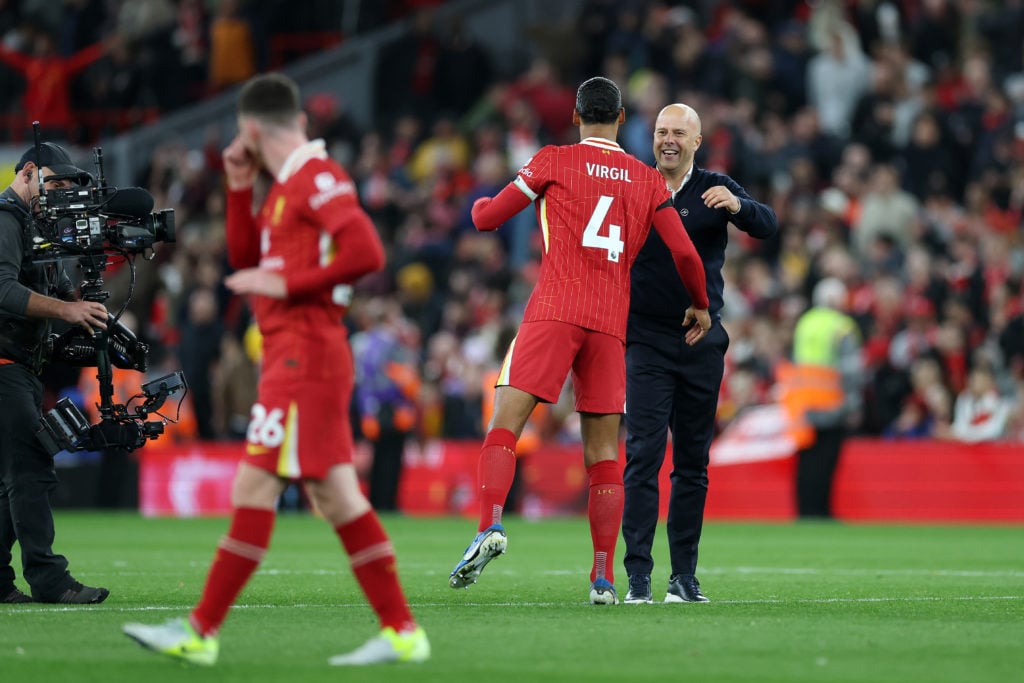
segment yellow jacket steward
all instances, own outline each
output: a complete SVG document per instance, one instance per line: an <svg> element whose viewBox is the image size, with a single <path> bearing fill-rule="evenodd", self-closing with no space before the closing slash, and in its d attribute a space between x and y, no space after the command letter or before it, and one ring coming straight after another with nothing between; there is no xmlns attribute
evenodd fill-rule
<svg viewBox="0 0 1024 683"><path fill-rule="evenodd" d="M775 369L779 399L797 428L794 433L801 448L814 442L813 426L821 427L839 425L850 411L859 408L860 344L860 333L854 320L841 312L825 307L813 307L801 316L794 331L793 363L783 362Z"/></svg>

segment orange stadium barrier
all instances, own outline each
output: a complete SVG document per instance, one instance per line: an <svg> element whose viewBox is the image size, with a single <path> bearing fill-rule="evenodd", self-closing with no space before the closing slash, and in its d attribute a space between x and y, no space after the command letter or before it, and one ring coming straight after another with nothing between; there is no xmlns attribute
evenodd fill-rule
<svg viewBox="0 0 1024 683"><path fill-rule="evenodd" d="M1024 444L989 444L969 445L930 441L886 441L852 438L845 446L837 477L834 501L838 519L869 522L1024 522ZM225 515L230 509L230 482L243 449L242 444L198 444L140 452L140 510L147 516ZM406 514L418 516L476 515L475 479L478 442L440 441L408 446L398 504ZM744 462L732 457L727 464L711 464L707 515L708 519L785 521L794 518L793 483L794 457L758 458ZM585 473L578 446L545 445L522 459L517 476L517 507L524 516L533 517L584 514L586 507ZM661 471L663 517L667 509L668 464ZM361 447L355 462L362 471L368 466L369 451Z"/></svg>

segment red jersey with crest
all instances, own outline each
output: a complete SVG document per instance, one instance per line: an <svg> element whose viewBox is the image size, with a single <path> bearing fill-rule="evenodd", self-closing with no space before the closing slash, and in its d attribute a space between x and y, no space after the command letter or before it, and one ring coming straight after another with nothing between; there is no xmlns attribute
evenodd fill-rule
<svg viewBox="0 0 1024 683"><path fill-rule="evenodd" d="M322 141L312 141L295 150L284 164L256 215L251 212L252 191L229 192L227 212L227 243L230 262L233 268L258 267L278 273L285 278L288 294L283 300L251 295L250 304L267 346L279 334L304 345L318 346L327 341L347 338L342 318L351 295L351 283L360 277L382 267L383 249L373 224L359 204L354 184L344 169L326 155ZM264 366L274 359L265 356Z"/></svg>
<svg viewBox="0 0 1024 683"><path fill-rule="evenodd" d="M625 339L630 290L630 268L649 233L656 209L670 201L671 196L660 173L628 154L617 143L601 138L587 138L576 144L544 147L520 169L514 182L534 203L543 238L544 254L538 281L524 312L523 322L554 320L569 323Z"/></svg>
<svg viewBox="0 0 1024 683"><path fill-rule="evenodd" d="M252 199L251 191L231 191L227 209L227 243L228 257L233 268L258 267L281 273L288 284L288 297L282 300L254 295L251 305L261 332L266 336L284 328L295 331L314 333L326 327L339 327L351 294L349 284L363 274L377 269L381 248L377 233L365 212L359 205L354 184L345 171L327 156L322 141L316 140L299 147L289 158L271 186L256 216L250 210ZM345 260L346 267L338 269L338 258Z"/></svg>

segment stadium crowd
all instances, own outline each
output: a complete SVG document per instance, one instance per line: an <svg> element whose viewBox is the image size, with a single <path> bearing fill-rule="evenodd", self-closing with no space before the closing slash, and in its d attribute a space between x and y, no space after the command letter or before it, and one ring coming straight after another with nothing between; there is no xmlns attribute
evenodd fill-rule
<svg viewBox="0 0 1024 683"><path fill-rule="evenodd" d="M406 16L425 0L357 0L353 2L310 0L292 4L283 0L67 0L52 2L36 0L0 1L0 87L6 96L0 106L0 135L5 142L30 139L31 121L40 120L47 134L81 144L93 143L102 135L113 134L242 83L257 72L280 67L316 50L340 43L348 33L360 33Z"/></svg>
<svg viewBox="0 0 1024 683"><path fill-rule="evenodd" d="M892 438L1024 439L1024 3L956 0L753 0L684 2L588 0L573 23L537 27L522 65L500 64L456 22L437 26L429 9L418 9L411 32L380 56L375 126L363 130L346 115L342 93L314 93L306 101L311 138L322 136L353 177L387 247L387 270L360 281L348 320L353 331L386 335L406 350L408 369L418 375L414 432L421 437L481 437L486 379L498 365L537 275L541 240L531 212L524 212L494 235L477 234L468 215L475 198L498 191L542 144L573 142L570 116L576 84L598 73L618 82L628 101L620 141L628 151L651 163L652 120L663 105L681 100L702 113L704 141L696 163L728 174L778 213L780 237L761 242L736 233L729 243L723 321L732 340L719 410L722 428L746 406L772 401L773 368L786 356L795 319L807 307L810 290L822 277L839 277L850 291L849 309L862 330L869 378L856 432ZM159 366L188 368L198 437L218 439L243 436L258 352L245 304L225 291L224 201L220 151L227 141L211 138L202 150L169 143L156 150L147 176L136 179L178 215L178 246L164 252L153 283L142 283L133 306L143 337L159 351ZM579 426L568 401L542 413L541 439L576 440ZM410 394L385 387L375 406L399 399L407 412Z"/></svg>

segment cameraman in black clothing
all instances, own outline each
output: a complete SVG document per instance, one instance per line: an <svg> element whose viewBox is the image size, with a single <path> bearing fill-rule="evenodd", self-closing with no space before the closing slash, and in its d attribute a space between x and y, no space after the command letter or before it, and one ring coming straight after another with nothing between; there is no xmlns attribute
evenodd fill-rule
<svg viewBox="0 0 1024 683"><path fill-rule="evenodd" d="M110 592L105 588L85 587L68 573L66 558L51 550L55 535L50 496L57 483L53 460L36 437L41 414L43 387L38 375L45 361L44 346L53 319L84 327L89 333L106 328L107 309L99 302L75 301L72 284L61 262L31 263L31 243L36 233L30 217L39 208L39 173L47 191L89 182L89 174L74 166L66 150L48 141L24 153L15 168L16 178L0 195L0 603L38 602L84 604L103 602ZM15 540L20 544L24 579L31 588L31 598L16 587L11 553Z"/></svg>
<svg viewBox="0 0 1024 683"><path fill-rule="evenodd" d="M700 118L690 106L674 103L664 108L656 119L653 144L657 166L672 193L672 200L705 267L712 326L703 342L690 346L684 341L683 313L692 302L674 270L671 254L653 230L631 269L631 299L627 331L626 450L623 533L626 549L623 562L630 581L625 603L652 603L651 576L653 565L651 550L659 513L658 473L665 457L667 428L672 430L672 473L667 525L671 570L665 602L707 602L695 575L707 490L707 469L729 336L720 323L724 281L722 273L730 223L753 237L765 239L778 233L777 217L771 208L754 200L733 178L697 167L693 158L702 141Z"/></svg>

